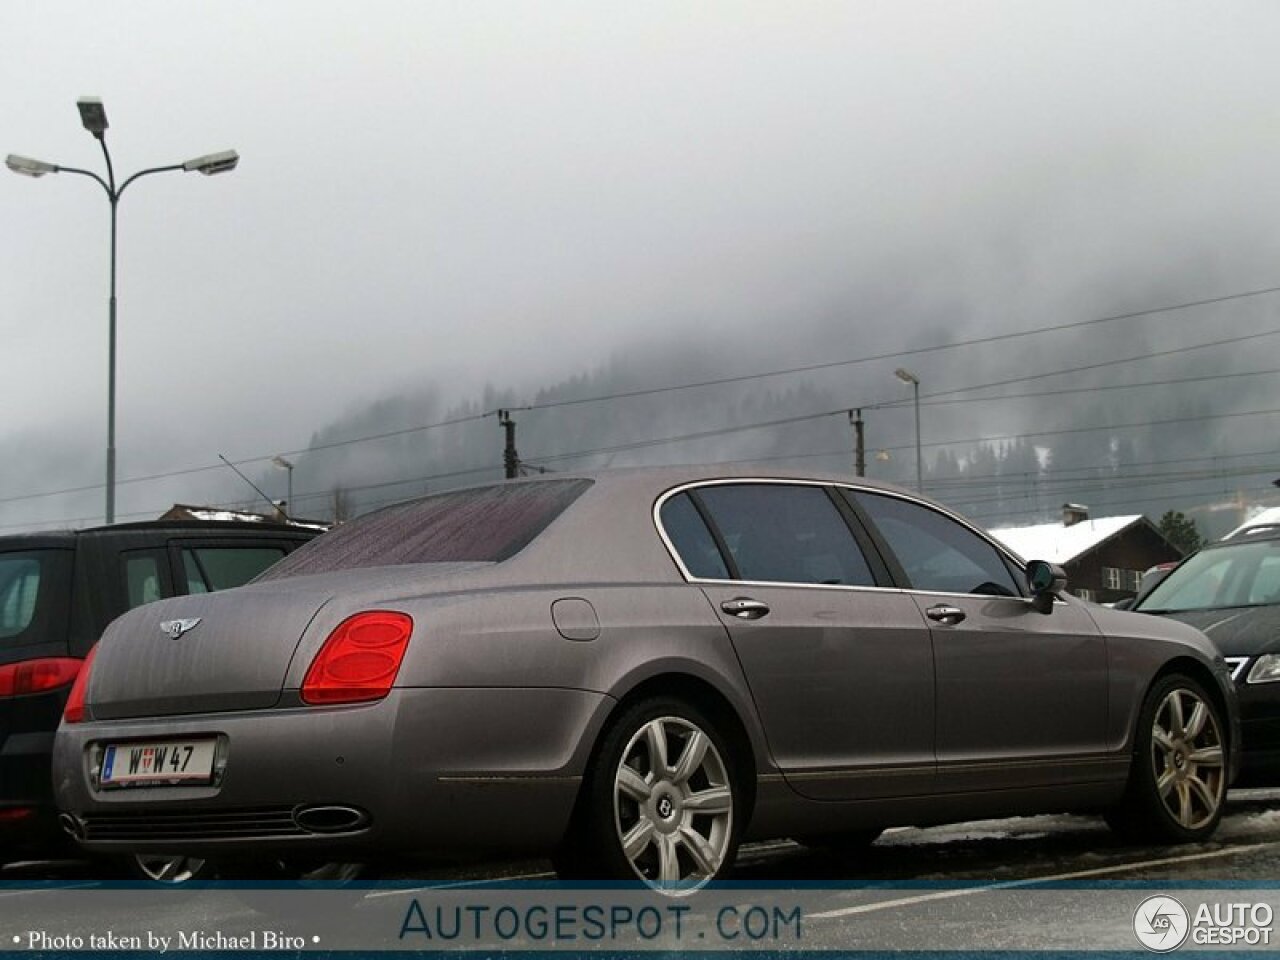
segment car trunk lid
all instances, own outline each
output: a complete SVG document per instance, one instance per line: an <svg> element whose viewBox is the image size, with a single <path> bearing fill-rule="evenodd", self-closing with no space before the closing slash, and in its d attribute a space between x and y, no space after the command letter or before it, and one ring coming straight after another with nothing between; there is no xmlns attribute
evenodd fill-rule
<svg viewBox="0 0 1280 960"><path fill-rule="evenodd" d="M300 643L318 614L337 597L344 611L397 606L394 598L420 594L432 584L447 582L450 576L488 564L435 564L310 576L264 582L217 593L174 598L138 607L116 620L103 635L88 686L88 708L93 719L102 720L270 708L279 701ZM328 616L316 628L325 629Z"/></svg>
<svg viewBox="0 0 1280 960"><path fill-rule="evenodd" d="M307 626L330 597L324 594L300 594L287 599L277 594L238 590L179 598L146 605L124 615L109 628L99 646L88 690L88 706L95 720L272 707L279 697L290 660Z"/></svg>

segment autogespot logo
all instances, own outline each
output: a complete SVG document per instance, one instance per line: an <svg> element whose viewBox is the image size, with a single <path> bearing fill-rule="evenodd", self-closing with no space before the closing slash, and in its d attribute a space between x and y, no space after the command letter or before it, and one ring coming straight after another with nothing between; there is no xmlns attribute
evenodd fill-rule
<svg viewBox="0 0 1280 960"><path fill-rule="evenodd" d="M1158 895L1144 900L1135 911L1133 922L1134 933L1143 946L1152 951L1162 953L1174 950L1183 944L1187 938L1190 926L1190 918L1188 912L1178 900L1168 896Z"/></svg>

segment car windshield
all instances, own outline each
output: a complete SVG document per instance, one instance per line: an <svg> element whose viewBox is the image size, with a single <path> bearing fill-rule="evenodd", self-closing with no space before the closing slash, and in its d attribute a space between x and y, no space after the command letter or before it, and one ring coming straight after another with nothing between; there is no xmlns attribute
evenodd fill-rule
<svg viewBox="0 0 1280 960"><path fill-rule="evenodd" d="M1205 550L1189 559L1154 588L1136 609L1151 613L1280 604L1280 538L1261 541L1243 542Z"/></svg>
<svg viewBox="0 0 1280 960"><path fill-rule="evenodd" d="M337 528L298 549L258 578L263 581L351 568L435 562L504 561L526 546L591 485L591 481L564 479L498 485L445 493L387 507Z"/></svg>

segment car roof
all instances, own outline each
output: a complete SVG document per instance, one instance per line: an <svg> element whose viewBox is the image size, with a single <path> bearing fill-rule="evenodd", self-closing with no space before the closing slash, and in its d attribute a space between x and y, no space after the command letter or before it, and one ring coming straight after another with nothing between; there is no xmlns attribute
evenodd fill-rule
<svg viewBox="0 0 1280 960"><path fill-rule="evenodd" d="M155 520L78 529L55 529L4 535L0 535L0 545L13 546L38 543L43 544L58 542L71 546L78 538L86 536L97 537L136 532L161 532L206 534L224 532L253 532L272 535L289 534L312 536L319 532L310 528L267 522L206 520Z"/></svg>
<svg viewBox="0 0 1280 960"><path fill-rule="evenodd" d="M1234 532L1226 538L1205 545L1201 550L1206 550L1233 547L1252 542L1280 540L1280 525L1272 524L1262 524L1255 527L1249 527Z"/></svg>
<svg viewBox="0 0 1280 960"><path fill-rule="evenodd" d="M737 462L718 464L626 467L614 467L595 470L553 472L511 480L497 480L437 491L399 502L406 503L452 493L507 484L525 484L559 480L589 480L602 485L650 488L656 493L685 484L723 479L728 480L756 479L769 480L790 480L853 485L916 497L915 492L890 483L833 471L813 471L782 468L764 463Z"/></svg>

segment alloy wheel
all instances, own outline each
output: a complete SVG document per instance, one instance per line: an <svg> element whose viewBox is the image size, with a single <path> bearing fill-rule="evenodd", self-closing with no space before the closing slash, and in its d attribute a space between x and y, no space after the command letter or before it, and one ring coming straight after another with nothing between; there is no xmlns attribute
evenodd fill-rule
<svg viewBox="0 0 1280 960"><path fill-rule="evenodd" d="M1156 792L1160 802L1173 820L1186 830L1195 830L1211 822L1217 815L1224 799L1226 783L1223 738L1215 710L1193 690L1177 686L1167 694L1155 711L1151 737L1151 760Z"/></svg>
<svg viewBox="0 0 1280 960"><path fill-rule="evenodd" d="M690 720L674 716L662 716L645 722L628 741L616 771L614 785L614 815L616 835L625 859L639 877L654 886L700 886L720 872L732 843L735 799L727 765L709 734Z"/></svg>

